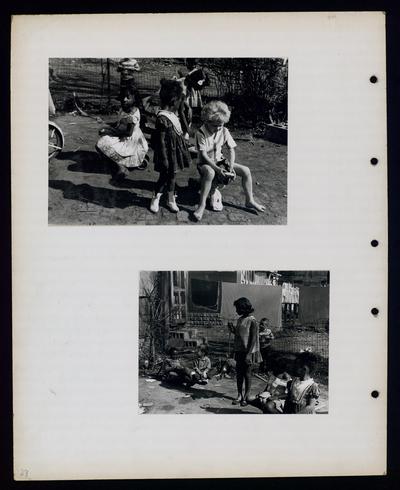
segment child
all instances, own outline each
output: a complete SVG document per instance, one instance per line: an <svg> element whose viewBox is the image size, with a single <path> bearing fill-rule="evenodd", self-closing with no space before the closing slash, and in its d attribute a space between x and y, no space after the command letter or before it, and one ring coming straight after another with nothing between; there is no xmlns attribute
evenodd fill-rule
<svg viewBox="0 0 400 490"><path fill-rule="evenodd" d="M160 175L155 187L153 196L151 200L150 209L153 213L159 212L159 202L163 192L168 191L167 207L173 212L178 212L179 208L176 203L175 198L175 177L178 170L189 166L191 159L184 137L182 128L177 113L183 97L183 88L179 81L162 79L161 82L160 97L161 109L157 114L154 132L152 138L152 144L154 151L154 157L155 169Z"/></svg>
<svg viewBox="0 0 400 490"><path fill-rule="evenodd" d="M136 83L134 78L135 72L140 71L140 66L136 59L130 58L122 58L118 64L117 71L120 72L120 98L123 98L124 94L127 89L133 92L136 90Z"/></svg>
<svg viewBox="0 0 400 490"><path fill-rule="evenodd" d="M118 171L114 179L117 182L125 178L129 171L134 168L143 169L147 167L147 160L148 144L139 126L140 120L140 112L136 105L134 95L127 89L121 103L121 108L118 114L118 118L116 122L100 129L99 134L101 136L96 145L96 149L100 154L113 162L117 165Z"/></svg>
<svg viewBox="0 0 400 490"><path fill-rule="evenodd" d="M285 371L286 365L284 359L277 359L272 368L268 373L267 382L263 392L259 393L254 399L250 399L249 403L261 409L265 413L269 414L276 413L283 413L283 407L287 392L287 385L291 378L289 374Z"/></svg>
<svg viewBox="0 0 400 490"><path fill-rule="evenodd" d="M317 363L317 358L312 352L302 352L297 357L295 364L296 377L288 383L288 393L283 412L284 413L295 414L293 413L311 414L315 414L315 409L320 392L318 386L314 381L312 377L316 369Z"/></svg>
<svg viewBox="0 0 400 490"><path fill-rule="evenodd" d="M230 327L235 336L234 340L234 344L238 395L237 399L231 403L235 405L239 403L242 407L247 405L247 400L250 394L252 377L252 367L262 361L259 346L258 324L252 313L254 310L250 302L247 298L243 297L236 300L234 303L237 313L240 317L237 322L236 327ZM243 395L243 383L245 388L245 391Z"/></svg>
<svg viewBox="0 0 400 490"><path fill-rule="evenodd" d="M171 347L168 352L168 357L164 361L162 369L162 377L163 381L165 381L180 384L186 383L192 385L192 376L193 370L190 369L184 366L179 358L178 353L178 349Z"/></svg>
<svg viewBox="0 0 400 490"><path fill-rule="evenodd" d="M235 163L235 152L234 148L237 146L228 129L224 125L229 121L230 115L230 111L225 103L220 101L211 101L203 107L202 114L202 120L204 123L196 134L196 146L199 154L198 167L201 177L200 203L194 213L194 217L197 221L201 221L206 205L206 200L212 188L215 177L223 181L238 174L242 180L242 185L246 199L246 206L261 212L265 212L265 207L254 200L252 188L252 178L251 173L248 167ZM226 161L221 150L226 145L229 151L229 156ZM228 164L229 174L223 167ZM222 210L221 204L217 210ZM212 193L215 193L215 185Z"/></svg>
<svg viewBox="0 0 400 490"><path fill-rule="evenodd" d="M271 342L274 338L273 332L269 327L269 318L262 318L260 321L259 327L260 349L263 360L262 366L264 371L266 372L271 352Z"/></svg>
<svg viewBox="0 0 400 490"><path fill-rule="evenodd" d="M132 58L122 58L118 64L117 71L120 72L120 93L119 98L121 102L127 90L128 91L131 92L134 96L137 105L142 115L140 122L140 126L142 130L146 130L146 118L144 114L144 109L141 97L134 77L136 72L142 71L137 60Z"/></svg>
<svg viewBox="0 0 400 490"><path fill-rule="evenodd" d="M236 362L232 357L231 359L227 353L224 358L220 360L219 364L220 366L218 374L215 377L219 379L226 378L230 379L231 377L234 373L236 369Z"/></svg>
<svg viewBox="0 0 400 490"><path fill-rule="evenodd" d="M207 384L209 379L211 378L210 374L211 366L211 362L207 354L207 346L203 345L199 347L197 353L197 357L194 362L194 371L198 376L194 378L201 384Z"/></svg>
<svg viewBox="0 0 400 490"><path fill-rule="evenodd" d="M202 99L201 92L209 83L209 78L207 74L203 69L198 62L199 61L195 58L185 60L187 69L180 70L179 73L181 77L185 77L185 83L188 89L188 103L192 110L196 112L201 110L203 103Z"/></svg>

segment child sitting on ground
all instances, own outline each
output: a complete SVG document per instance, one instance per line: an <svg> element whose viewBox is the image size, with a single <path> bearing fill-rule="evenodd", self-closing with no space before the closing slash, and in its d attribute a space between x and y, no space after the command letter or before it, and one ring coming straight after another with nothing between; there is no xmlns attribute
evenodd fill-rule
<svg viewBox="0 0 400 490"><path fill-rule="evenodd" d="M297 413L308 414L314 414L320 393L319 388L312 377L315 372L317 365L317 357L311 352L302 352L297 357L295 364L295 372L297 376L292 379L288 384L288 393L283 412L291 414Z"/></svg>
<svg viewBox="0 0 400 490"><path fill-rule="evenodd" d="M220 366L218 374L215 377L219 379L226 378L230 379L233 376L235 376L236 363L235 359L231 358L227 353L224 358L220 360Z"/></svg>
<svg viewBox="0 0 400 490"><path fill-rule="evenodd" d="M198 152L198 168L201 175L201 182L200 201L198 206L194 213L194 217L197 221L201 221L206 205L207 199L211 191L210 200L215 202L214 195L219 183L224 185L237 175L241 178L246 200L245 203L247 207L260 212L265 212L265 207L254 200L252 185L252 177L249 167L235 163L235 152L234 148L237 146L228 129L224 126L229 120L231 112L223 101L211 101L203 107L202 114L202 118L203 124L196 134L196 145ZM229 150L229 156L226 160L222 153L222 149L225 145ZM222 210L222 201L220 201L217 206L213 206L214 210Z"/></svg>
<svg viewBox="0 0 400 490"><path fill-rule="evenodd" d="M183 365L179 356L178 351L175 347L171 347L168 352L168 357L165 358L162 369L162 380L167 382L179 384L192 384L192 376L193 370L188 368Z"/></svg>
<svg viewBox="0 0 400 490"><path fill-rule="evenodd" d="M197 352L197 357L194 362L194 367L192 377L195 381L201 384L207 384L209 379L211 379L210 371L211 369L211 362L207 354L207 350L208 352L207 346L203 344L199 348Z"/></svg>
<svg viewBox="0 0 400 490"><path fill-rule="evenodd" d="M130 171L135 168L142 170L147 167L148 161L147 153L148 151L148 144L140 128L140 113L134 95L131 91L127 90L121 102L121 108L119 112L117 121L100 129L99 133L101 137L97 140L96 149L100 155L114 163L117 166L118 170L113 180L117 182L124 179Z"/></svg>
<svg viewBox="0 0 400 490"><path fill-rule="evenodd" d="M271 369L268 373L267 382L263 392L259 393L255 398L249 400L250 404L260 409L265 413L269 414L278 413L283 413L283 409L287 393L287 383L291 380L291 376L285 371L286 363L284 359L276 359Z"/></svg>

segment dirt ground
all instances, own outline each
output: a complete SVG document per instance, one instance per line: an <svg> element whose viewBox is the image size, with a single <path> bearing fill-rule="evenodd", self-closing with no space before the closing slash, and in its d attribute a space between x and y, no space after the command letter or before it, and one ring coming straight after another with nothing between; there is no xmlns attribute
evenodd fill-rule
<svg viewBox="0 0 400 490"><path fill-rule="evenodd" d="M236 150L236 161L250 167L252 172L255 198L266 206L266 213L253 212L244 207L244 196L238 179L222 190L224 208L220 213L207 209L200 224L193 221L192 214L198 201L199 177L195 162L191 167L178 175L177 182L177 202L181 210L177 215L170 212L162 201L159 214L155 215L148 210L154 183L158 177L151 162L147 170L133 170L125 181L119 184L111 184L111 169L109 164L101 160L94 148L98 137L98 129L105 123L99 123L93 118L70 114L57 116L55 121L63 130L65 137L65 146L63 152L49 163L49 195L48 218L49 224L114 225L136 224L141 225L172 225L203 224L207 225L232 224L286 224L287 206L287 147L243 134L232 132L238 146ZM103 117L106 122L115 119ZM149 154L152 163L152 150Z"/></svg>
<svg viewBox="0 0 400 490"><path fill-rule="evenodd" d="M234 378L229 379L225 378L218 380L214 378L206 385L198 385L188 388L161 383L158 379L148 376L139 376L139 406L143 413L156 414L204 414L208 413L217 414L263 414L260 410L249 405L245 407L231 404L237 395L236 388L236 382ZM326 386L319 383L321 393L317 413L328 413L328 391ZM253 377L252 394L262 392L265 386L265 382Z"/></svg>

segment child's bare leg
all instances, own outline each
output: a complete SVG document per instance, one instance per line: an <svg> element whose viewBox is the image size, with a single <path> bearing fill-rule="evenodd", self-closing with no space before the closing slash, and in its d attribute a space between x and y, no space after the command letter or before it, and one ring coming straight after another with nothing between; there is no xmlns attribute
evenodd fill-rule
<svg viewBox="0 0 400 490"><path fill-rule="evenodd" d="M233 404L237 404L241 402L243 399L243 387L244 377L242 373L237 373L237 386L238 394L237 399L232 402Z"/></svg>
<svg viewBox="0 0 400 490"><path fill-rule="evenodd" d="M254 209L261 212L265 212L265 206L258 203L254 200L252 185L252 178L250 170L247 166L242 165L235 163L233 168L237 175L241 176L242 182L242 186L245 194L246 200L246 206Z"/></svg>
<svg viewBox="0 0 400 490"><path fill-rule="evenodd" d="M236 378L238 395L236 399L231 403L235 405L241 403L243 400L243 387L245 372L245 368L240 361L239 363L238 361L236 373Z"/></svg>
<svg viewBox="0 0 400 490"><path fill-rule="evenodd" d="M215 175L215 171L211 167L207 165L203 165L200 171L202 176L201 183L200 200L199 204L194 213L194 217L199 221L201 220L206 206L206 201L211 189L213 181Z"/></svg>
<svg viewBox="0 0 400 490"><path fill-rule="evenodd" d="M244 397L244 402L246 403L249 396L250 396L250 392L252 383L252 366L250 365L248 365L246 371L244 375L245 390Z"/></svg>

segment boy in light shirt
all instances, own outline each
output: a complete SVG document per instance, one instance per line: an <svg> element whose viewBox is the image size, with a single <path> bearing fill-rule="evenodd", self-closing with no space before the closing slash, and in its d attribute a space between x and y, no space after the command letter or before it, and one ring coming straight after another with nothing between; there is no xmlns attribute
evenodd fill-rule
<svg viewBox="0 0 400 490"><path fill-rule="evenodd" d="M206 205L206 201L213 186L215 176L218 183L224 185L237 175L242 178L242 185L245 195L246 200L245 202L246 206L259 212L265 212L265 207L255 201L252 188L252 178L250 170L247 166L241 165L235 162L235 147L237 146L228 129L224 125L229 121L230 115L230 111L225 103L221 101L211 101L203 107L202 114L203 126L196 132L196 145L199 156L198 168L201 175L201 183L200 202L193 215L197 221L201 221ZM222 150L225 145L228 149L229 157L225 160ZM215 192L217 186L214 186L213 192Z"/></svg>

